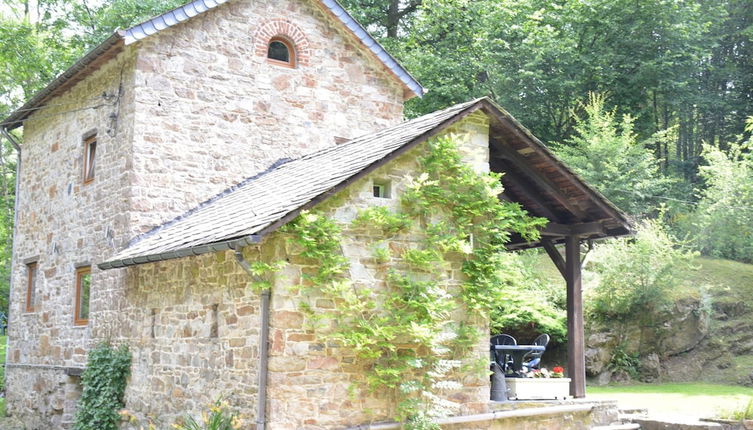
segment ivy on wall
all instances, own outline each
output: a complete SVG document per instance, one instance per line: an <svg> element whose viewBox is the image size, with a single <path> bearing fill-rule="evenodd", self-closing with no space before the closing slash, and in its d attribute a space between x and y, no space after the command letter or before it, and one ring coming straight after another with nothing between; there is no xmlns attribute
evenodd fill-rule
<svg viewBox="0 0 753 430"><path fill-rule="evenodd" d="M463 162L453 141L441 138L429 141L425 152L419 159L421 175L409 181L407 189L400 197L400 210L374 207L361 211L350 225L344 226L315 211L304 213L283 229L292 243L298 245L301 257L311 260L316 270L304 274L299 290L325 296L338 305L331 311L313 310L304 302L300 305L322 334L353 350L357 357L369 366L366 382L370 390L390 389L398 400L396 419L403 421L409 429L436 429L435 418L451 413L458 406L441 394L462 387L454 378L461 372L475 370L482 374L488 370L487 360L471 363L466 359L485 331L493 310L506 301L506 289L515 282L515 272L505 273L506 245L513 231L529 239L535 239L547 220L531 217L517 204L498 200L502 191L499 173L478 174ZM361 288L349 278L349 262L341 250L343 228L348 228L371 240L374 261L384 267L383 288ZM421 238L418 242L405 240L408 236Z"/></svg>
<svg viewBox="0 0 753 430"><path fill-rule="evenodd" d="M83 390L76 412L74 430L117 430L121 418L117 411L124 407L123 399L128 377L130 373L131 355L128 348L124 345L116 349L106 343L102 343L89 352L87 367L83 373L81 379Z"/></svg>

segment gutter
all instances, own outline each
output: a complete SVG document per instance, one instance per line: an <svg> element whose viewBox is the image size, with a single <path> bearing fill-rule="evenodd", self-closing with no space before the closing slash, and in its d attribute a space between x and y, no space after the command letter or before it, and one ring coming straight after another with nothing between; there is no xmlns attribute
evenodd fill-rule
<svg viewBox="0 0 753 430"><path fill-rule="evenodd" d="M266 288L261 293L260 317L259 352L259 380L257 406L256 421L256 430L265 430L266 424L267 386L269 354L269 328L270 310L271 288ZM238 263L248 274L253 279L259 278L253 273L249 263L244 257L239 247L235 252L235 258Z"/></svg>
<svg viewBox="0 0 753 430"><path fill-rule="evenodd" d="M13 226L11 266L9 281L9 298L13 298L13 272L15 268L15 263L17 258L16 247L16 241L18 226L18 209L20 197L19 194L19 187L22 163L22 153L20 145L8 131L6 126L0 126L0 134L10 141L17 152L17 161L15 183ZM10 327L12 311L10 306L9 306L6 324L8 328ZM6 336L6 351L9 351L10 341L10 336ZM10 365L6 362L5 366L6 368Z"/></svg>
<svg viewBox="0 0 753 430"><path fill-rule="evenodd" d="M448 425L497 420L519 418L554 415L567 413L580 412L591 412L594 405L588 404L586 405L572 405L543 407L539 408L535 407L520 410L504 411L496 411L488 413L472 415L457 416L438 419L435 422L440 425ZM369 424L347 428L343 430L376 430L401 429L404 424L396 422L387 422L389 423Z"/></svg>
<svg viewBox="0 0 753 430"><path fill-rule="evenodd" d="M97 265L101 270L105 270L130 266L147 263L158 262L173 259L199 255L207 253L238 249L249 245L258 244L261 240L263 236L257 235L249 235L238 239L233 239L204 245L200 245L182 249L143 256L127 258L104 262Z"/></svg>

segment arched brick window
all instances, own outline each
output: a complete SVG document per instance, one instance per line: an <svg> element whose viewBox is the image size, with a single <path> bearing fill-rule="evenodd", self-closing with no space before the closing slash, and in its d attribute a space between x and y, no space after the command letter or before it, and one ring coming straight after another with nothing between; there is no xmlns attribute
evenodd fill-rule
<svg viewBox="0 0 753 430"><path fill-rule="evenodd" d="M296 67L296 53L293 44L284 38L280 37L274 37L269 40L267 51L267 59L273 63L290 67Z"/></svg>
<svg viewBox="0 0 753 430"><path fill-rule="evenodd" d="M285 19L275 19L265 22L257 31L255 37L255 47L256 55L265 57L270 63L290 67L308 66L310 52L310 45L302 30L299 27Z"/></svg>

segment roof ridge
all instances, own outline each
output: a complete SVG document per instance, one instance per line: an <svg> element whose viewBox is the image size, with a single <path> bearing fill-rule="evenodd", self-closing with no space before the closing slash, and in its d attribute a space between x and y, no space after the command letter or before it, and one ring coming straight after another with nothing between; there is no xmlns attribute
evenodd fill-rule
<svg viewBox="0 0 753 430"><path fill-rule="evenodd" d="M440 110L416 117L388 127L383 128L377 131L365 134L354 138L339 144L329 146L293 159L290 161L295 161L307 159L315 156L351 146L356 144L363 140L376 138L381 134L386 134L397 128L404 127L416 122L426 119L430 117L439 116L453 110L462 110L482 100L487 99L487 97L482 97L470 101L452 105Z"/></svg>

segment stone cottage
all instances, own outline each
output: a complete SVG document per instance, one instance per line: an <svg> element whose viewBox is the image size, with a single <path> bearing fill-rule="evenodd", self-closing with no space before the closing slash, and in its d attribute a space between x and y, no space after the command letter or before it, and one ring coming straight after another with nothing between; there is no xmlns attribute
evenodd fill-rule
<svg viewBox="0 0 753 430"><path fill-rule="evenodd" d="M504 199L518 202L530 213L551 220L535 244L513 236L510 249L544 246L567 280L570 339L569 371L574 380L573 395L583 396L583 350L578 248L580 240L629 234L629 223L618 210L560 163L543 145L507 113L483 98L403 123L403 102L425 91L335 0L198 0L124 31L116 31L2 123L4 131L24 126L19 167L6 381L8 411L32 428L70 428L80 392L80 376L89 348L103 340L129 344L134 358L126 396L127 409L165 424L187 413L196 413L217 396L229 396L257 428L283 429L348 427L390 418L392 404L376 395L348 396L348 388L363 370L348 352L314 337L297 305L300 299L292 288L310 263L293 259L277 230L307 209L319 207L336 220L351 221L361 207L395 206L425 141L433 136L453 136L467 162L480 172L503 172ZM264 254L290 260L267 295L248 289L247 264ZM346 232L343 253L351 262L351 276L367 286L380 282L378 266L367 258L358 234ZM461 416L489 412L489 385L485 377L468 378L456 398ZM478 344L477 355L484 358L487 343ZM565 258L554 246L566 244Z"/></svg>

